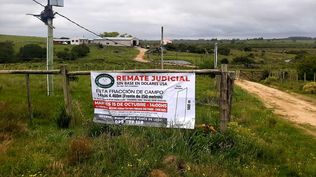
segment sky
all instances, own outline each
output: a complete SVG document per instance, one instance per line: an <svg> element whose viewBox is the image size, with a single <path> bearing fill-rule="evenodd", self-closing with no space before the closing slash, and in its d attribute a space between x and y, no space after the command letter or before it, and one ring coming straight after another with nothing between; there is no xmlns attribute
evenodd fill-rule
<svg viewBox="0 0 316 177"><path fill-rule="evenodd" d="M266 38L279 38L293 36L303 36L316 37L316 0L64 0L64 7L54 7L54 10L64 15L95 32L99 34L106 31L116 31L130 34L141 39L160 39L160 26L164 26L165 32L165 37L169 39L181 39L219 38L223 39L263 37ZM44 9L40 5L36 4L31 0L1 0L0 11L0 34L24 35L35 36L47 36L47 29L43 23L34 17L25 15L28 13L38 14ZM55 29L54 33L55 37L82 37L93 38L96 37L72 24L61 17L57 16L54 20L54 25ZM37 0L43 4L47 4L47 0Z"/></svg>

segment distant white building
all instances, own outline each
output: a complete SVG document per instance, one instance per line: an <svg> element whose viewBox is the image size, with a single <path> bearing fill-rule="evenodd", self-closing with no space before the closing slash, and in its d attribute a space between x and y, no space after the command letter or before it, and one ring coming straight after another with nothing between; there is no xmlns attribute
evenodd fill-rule
<svg viewBox="0 0 316 177"><path fill-rule="evenodd" d="M100 44L106 46L138 46L139 44L139 39L133 37L129 38L121 37L107 37L105 38L94 39L93 38L92 43L96 44Z"/></svg>
<svg viewBox="0 0 316 177"><path fill-rule="evenodd" d="M163 41L163 45L172 44L174 42L168 39L164 39Z"/></svg>
<svg viewBox="0 0 316 177"><path fill-rule="evenodd" d="M71 43L69 38L62 37L64 38L54 38L53 40L54 44L61 44L66 45Z"/></svg>
<svg viewBox="0 0 316 177"><path fill-rule="evenodd" d="M76 37L70 39L70 44L73 45L74 45L89 44L90 42L90 40L86 38Z"/></svg>

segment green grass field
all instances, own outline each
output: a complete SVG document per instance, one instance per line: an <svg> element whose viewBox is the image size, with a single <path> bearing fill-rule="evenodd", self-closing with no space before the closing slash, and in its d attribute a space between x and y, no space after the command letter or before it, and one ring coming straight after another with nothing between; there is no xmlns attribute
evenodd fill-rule
<svg viewBox="0 0 316 177"><path fill-rule="evenodd" d="M260 101L237 87L234 90L232 120L228 132L224 134L207 131L202 129L190 130L99 125L92 123L93 111L90 84L90 78L86 76L79 76L70 83L75 116L78 121L74 127L66 129L58 128L57 120L64 116L63 105L62 79L59 75L54 77L55 89L54 96L46 97L46 76L37 76L31 75L31 94L34 113L34 118L31 125L28 120L26 99L25 80L24 75L0 75L0 176L148 176L157 173L164 173L170 176L186 176L190 177L203 176L261 176L265 177L278 176L293 176L312 177L316 175L316 138L297 128L289 122L284 120L273 114L272 110L266 109ZM118 48L114 47L101 49L91 46L91 52L87 57L74 61L64 62L56 59L56 68L61 64L67 64L71 70L128 69L141 68L159 68L154 64L140 64L131 60L138 52L132 48ZM219 116L218 107L214 102L219 93L215 90L214 81L210 76L198 76L196 83L196 124L206 123L212 125L217 131L219 126ZM7 65L5 67L21 69L36 65L40 68L44 67L45 61L35 63L23 63ZM200 55L180 53L177 57L187 57L187 60L194 61L199 59ZM66 46L60 46L60 51Z"/></svg>
<svg viewBox="0 0 316 177"><path fill-rule="evenodd" d="M46 97L45 76L32 76L31 91L35 117L32 125L27 126L26 100L24 90L25 85L23 76L11 76L9 81L4 74L0 78L1 83L0 100L1 133L0 166L1 176L27 176L31 175L44 176L88 176L92 174L96 176L146 176L154 169L160 169L172 176L229 176L312 176L316 174L315 154L316 140L293 126L288 122L280 119L269 110L265 109L262 103L238 88L235 90L233 110L233 121L230 125L229 132L224 135L218 133L214 134L200 130L174 130L155 128L104 126L93 124L92 119L93 113L90 89L89 77L81 76L78 81L71 82L74 109L77 117L80 121L73 129L61 129L57 127L56 120L60 115L63 98L61 87L61 78L55 77L55 95L51 97ZM218 107L203 105L205 96L216 95L211 77L197 77L197 124L208 123L218 128ZM166 162L165 157L175 156L176 161ZM180 164L184 164L184 169L179 170ZM75 141L76 149L71 146ZM78 158L75 152L79 153Z"/></svg>

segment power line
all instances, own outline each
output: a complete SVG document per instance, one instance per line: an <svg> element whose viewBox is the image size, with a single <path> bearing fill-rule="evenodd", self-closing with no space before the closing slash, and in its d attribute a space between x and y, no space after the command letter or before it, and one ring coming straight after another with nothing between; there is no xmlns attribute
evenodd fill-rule
<svg viewBox="0 0 316 177"><path fill-rule="evenodd" d="M41 4L41 3L35 0L31 0L38 4L42 6L43 7L45 7L45 5Z"/></svg>
<svg viewBox="0 0 316 177"><path fill-rule="evenodd" d="M64 15L63 15L58 12L56 12L54 13L64 18L77 26L87 31L88 32L92 33L90 34L94 34L94 35L99 37L108 41L115 42L113 43L119 44L121 45L130 47L131 46L121 43L120 43L116 41L106 38L105 38L100 35L96 33L91 30L90 30L87 28L72 20Z"/></svg>
<svg viewBox="0 0 316 177"><path fill-rule="evenodd" d="M119 44L123 46L127 46L129 47L131 46L121 43L120 43L116 41L106 38L105 38L98 34L87 28L72 20L64 15L60 14L59 12L55 12L54 15L56 14L64 18L77 26L92 34L108 41L114 42L115 44ZM42 6L43 7L47 7L36 0L31 0L34 2ZM34 16L40 19L40 18L34 15L32 16Z"/></svg>
<svg viewBox="0 0 316 177"><path fill-rule="evenodd" d="M72 23L85 30L97 36L102 38L102 36L86 28L79 24L67 17L57 12L54 13L66 19Z"/></svg>

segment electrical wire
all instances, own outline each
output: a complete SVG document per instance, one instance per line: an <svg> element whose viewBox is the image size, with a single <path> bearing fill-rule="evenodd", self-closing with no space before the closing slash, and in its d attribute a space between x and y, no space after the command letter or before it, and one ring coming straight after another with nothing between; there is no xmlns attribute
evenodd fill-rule
<svg viewBox="0 0 316 177"><path fill-rule="evenodd" d="M64 18L70 22L83 29L88 32L92 34L108 41L114 42L115 44L119 44L123 46L126 46L130 47L131 46L121 43L120 43L116 41L106 38L105 38L98 34L87 28L72 20L64 15L63 15L58 12L53 13L56 14ZM47 7L36 0L31 0L34 2L42 6L43 7Z"/></svg>
<svg viewBox="0 0 316 177"><path fill-rule="evenodd" d="M119 44L123 46L127 46L129 47L131 46L121 43L120 43L116 41L106 38L105 38L100 35L96 33L91 30L90 30L87 28L72 20L64 15L63 15L58 12L56 12L54 13L64 18L70 22L83 29L88 32L92 34L108 41L114 42L115 44Z"/></svg>
<svg viewBox="0 0 316 177"><path fill-rule="evenodd" d="M34 2L42 6L43 7L44 7L46 6L42 4L36 0L31 0Z"/></svg>

